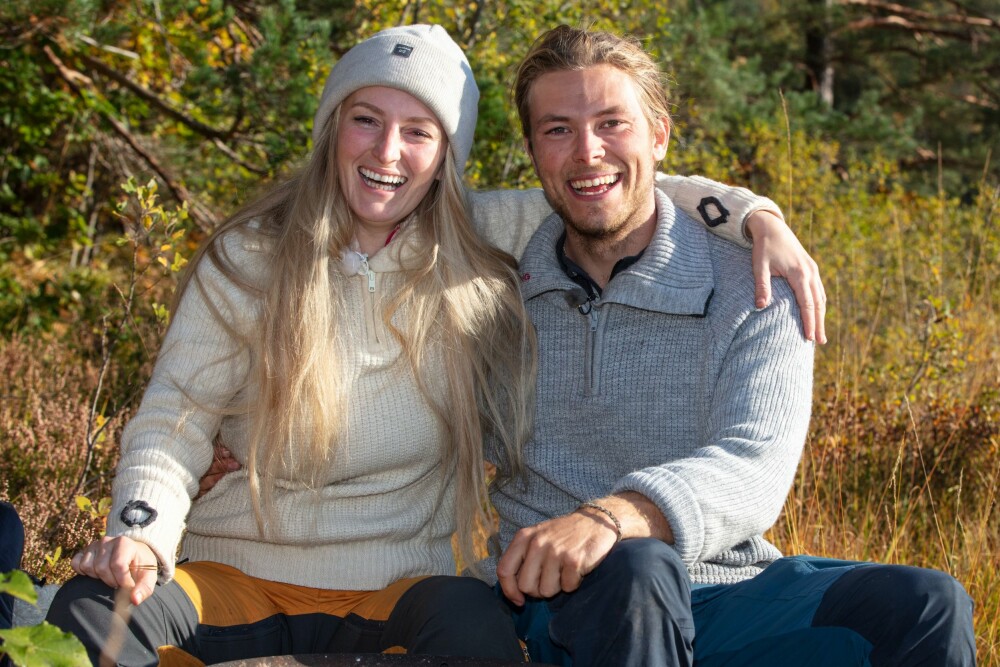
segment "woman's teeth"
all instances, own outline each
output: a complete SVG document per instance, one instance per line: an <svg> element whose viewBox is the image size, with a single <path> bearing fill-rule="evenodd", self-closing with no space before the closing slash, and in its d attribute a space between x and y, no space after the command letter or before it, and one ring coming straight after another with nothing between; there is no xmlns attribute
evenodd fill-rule
<svg viewBox="0 0 1000 667"><path fill-rule="evenodd" d="M359 172L368 186L377 189L387 191L393 191L402 185L408 180L405 177L397 175L386 175L377 173L368 169L360 168Z"/></svg>

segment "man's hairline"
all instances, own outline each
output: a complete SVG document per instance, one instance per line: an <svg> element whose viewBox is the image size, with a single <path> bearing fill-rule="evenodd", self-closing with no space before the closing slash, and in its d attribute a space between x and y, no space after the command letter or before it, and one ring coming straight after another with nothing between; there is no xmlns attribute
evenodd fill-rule
<svg viewBox="0 0 1000 667"><path fill-rule="evenodd" d="M525 107L528 114L528 119L521 119L522 128L526 128L527 132L523 134L522 138L530 153L531 149L531 134L534 129L531 122L531 96L535 86L541 77L554 72L581 71L602 66L609 66L625 73L638 93L641 93L641 88L637 85L636 77L626 70L610 62L602 62L580 67L569 67L551 68L534 77L525 93ZM670 115L660 116L652 116L644 112L642 115L652 132L656 131L655 121L659 120L665 123L668 133L672 127ZM637 96L642 104L643 95L639 94Z"/></svg>

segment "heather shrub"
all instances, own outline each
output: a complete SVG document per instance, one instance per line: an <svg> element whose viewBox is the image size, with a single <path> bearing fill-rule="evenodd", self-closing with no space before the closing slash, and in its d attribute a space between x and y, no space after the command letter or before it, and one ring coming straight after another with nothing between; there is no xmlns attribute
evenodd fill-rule
<svg viewBox="0 0 1000 667"><path fill-rule="evenodd" d="M0 342L0 382L10 389L0 405L0 462L5 472L0 494L15 503L25 524L26 538L24 566L29 572L58 581L69 575L66 559L54 558L57 549L68 555L91 540L95 534L94 522L77 510L74 500L75 493L98 497L109 494L111 471L117 459L115 444L124 414L112 418L90 452L87 446L91 407L88 399L96 391L97 375L94 365L56 338L26 340L14 338Z"/></svg>

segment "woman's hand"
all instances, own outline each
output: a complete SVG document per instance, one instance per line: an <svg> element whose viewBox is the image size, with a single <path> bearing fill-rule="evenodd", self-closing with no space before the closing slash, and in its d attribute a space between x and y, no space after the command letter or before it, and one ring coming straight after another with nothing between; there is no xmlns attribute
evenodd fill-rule
<svg viewBox="0 0 1000 667"><path fill-rule="evenodd" d="M800 309L805 337L821 344L827 343L824 324L826 307L826 296L817 265L788 226L777 216L768 211L761 210L754 213L747 219L746 228L753 240L752 259L755 288L756 306L761 309L770 303L771 295L770 276L780 276L785 278L793 289Z"/></svg>
<svg viewBox="0 0 1000 667"><path fill-rule="evenodd" d="M73 569L79 574L99 579L112 588L131 588L130 599L133 605L137 605L152 595L157 578L158 562L149 546L126 537L109 537L105 536L93 542L80 552L74 555L71 562Z"/></svg>
<svg viewBox="0 0 1000 667"><path fill-rule="evenodd" d="M227 473L238 471L242 466L222 443L218 436L214 443L213 461L203 477L199 481L199 490L194 499L198 499L209 492Z"/></svg>

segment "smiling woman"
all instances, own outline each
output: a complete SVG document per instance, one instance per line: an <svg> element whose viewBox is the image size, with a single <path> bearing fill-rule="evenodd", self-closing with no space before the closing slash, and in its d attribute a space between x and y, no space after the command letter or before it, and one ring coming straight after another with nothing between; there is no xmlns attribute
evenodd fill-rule
<svg viewBox="0 0 1000 667"><path fill-rule="evenodd" d="M514 261L488 245L473 231L460 180L475 128L478 91L465 56L439 26L414 26L383 31L347 53L330 74L314 123L314 152L302 172L233 216L204 244L180 290L172 321L143 403L124 433L107 536L73 558L79 576L64 587L49 613L50 620L82 637L96 665L111 624L114 588L130 588L135 610L118 662L137 665L196 659L207 663L288 653L399 652L524 660L510 618L488 586L475 578L458 578L450 538L457 528L466 557L486 489L482 443L488 433L499 439L504 460L517 469L533 403L533 338L520 299ZM210 461L215 438L220 436L243 466L195 503L190 500ZM187 562L176 566L177 544Z"/></svg>
<svg viewBox="0 0 1000 667"><path fill-rule="evenodd" d="M346 201L355 218L357 239L362 252L373 254L381 248L392 229L421 202L439 178L447 145L443 129L433 113L415 97L400 90L381 86L362 88L351 94L342 105L336 146L338 178Z"/></svg>

